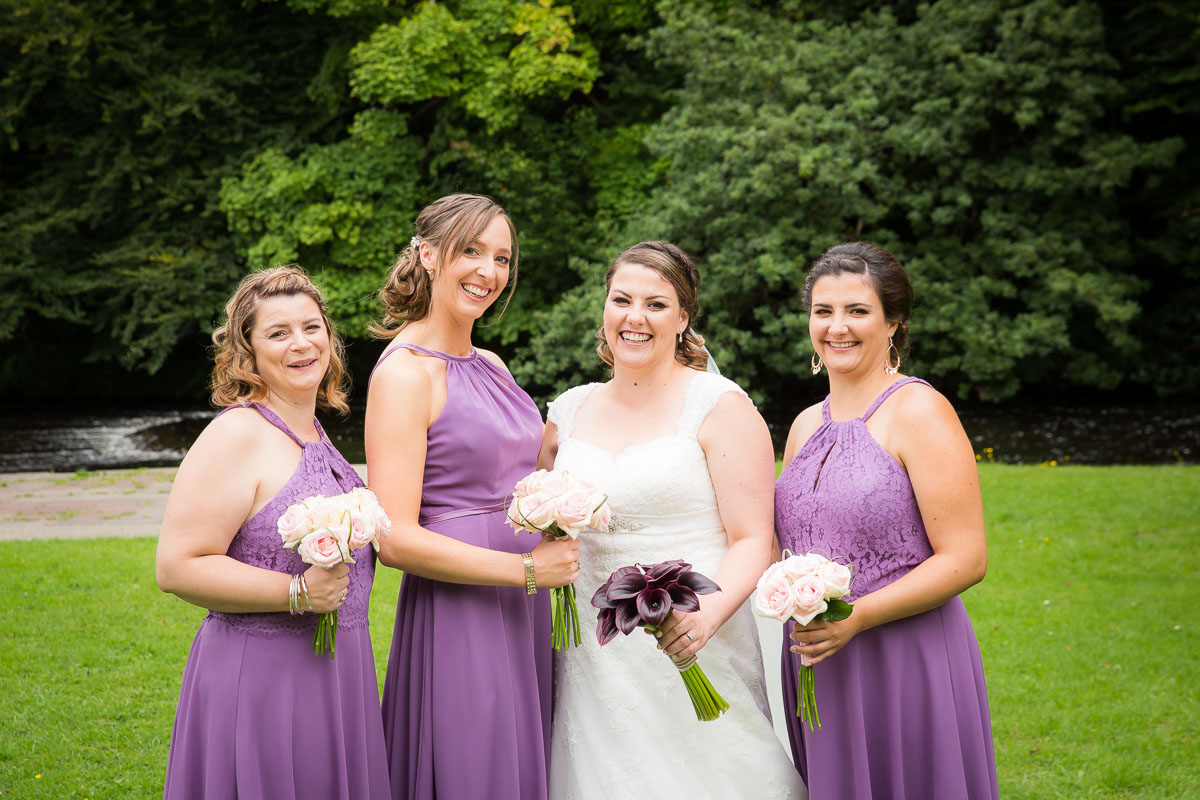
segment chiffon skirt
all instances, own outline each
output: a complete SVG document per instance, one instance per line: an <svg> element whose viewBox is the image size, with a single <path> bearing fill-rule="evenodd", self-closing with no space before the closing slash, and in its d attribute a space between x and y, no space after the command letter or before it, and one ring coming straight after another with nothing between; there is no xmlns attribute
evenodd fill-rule
<svg viewBox="0 0 1200 800"><path fill-rule="evenodd" d="M809 788L811 800L887 798L891 800L972 800L997 797L998 793L987 697L981 658L974 632L961 598L955 597L939 608L862 632L831 658L814 667L815 694L823 727L812 731L791 712L787 719L794 760ZM785 707L794 712L799 658L788 651L789 638L784 638L782 673Z"/></svg>
<svg viewBox="0 0 1200 800"><path fill-rule="evenodd" d="M492 800L541 800L546 797L552 678L551 620L548 590L529 597L524 588L453 584L406 574L402 581L383 698L383 719L393 797L408 800L440 798L488 798ZM515 535L500 511L424 523L430 529L474 545L516 553L531 551L540 538L526 533Z"/></svg>
<svg viewBox="0 0 1200 800"><path fill-rule="evenodd" d="M272 637L250 634L219 619L206 618L198 631L185 668L168 761L164 795L169 800L243 798L298 798L316 800L374 800L390 796L376 676L368 627L339 630L335 658L314 654L310 634L283 633Z"/></svg>

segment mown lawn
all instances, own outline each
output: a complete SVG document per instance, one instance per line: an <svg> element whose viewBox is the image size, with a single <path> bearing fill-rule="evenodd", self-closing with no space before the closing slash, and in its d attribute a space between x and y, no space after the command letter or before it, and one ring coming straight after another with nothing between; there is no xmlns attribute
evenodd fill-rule
<svg viewBox="0 0 1200 800"><path fill-rule="evenodd" d="M987 672L1002 798L1176 798L1197 796L1195 764L1199 763L1200 619L1200 469L1183 467L1028 467L981 464L990 546L989 577L965 596L981 643ZM0 797L95 798L159 796L182 666L202 612L158 591L153 582L153 539L0 543ZM381 681L388 652L399 574L381 569L370 619Z"/></svg>

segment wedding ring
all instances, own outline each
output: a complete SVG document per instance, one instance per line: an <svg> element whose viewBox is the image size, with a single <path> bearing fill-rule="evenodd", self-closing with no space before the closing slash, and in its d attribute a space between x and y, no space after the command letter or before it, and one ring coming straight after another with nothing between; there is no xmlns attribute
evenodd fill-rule
<svg viewBox="0 0 1200 800"><path fill-rule="evenodd" d="M689 632L685 632L685 634L684 634L691 642L695 642L695 639L693 635Z"/></svg>

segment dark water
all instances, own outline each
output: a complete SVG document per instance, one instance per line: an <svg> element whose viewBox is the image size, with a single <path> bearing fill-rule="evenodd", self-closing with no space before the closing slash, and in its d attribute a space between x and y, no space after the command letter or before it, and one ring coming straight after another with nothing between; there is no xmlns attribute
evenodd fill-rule
<svg viewBox="0 0 1200 800"><path fill-rule="evenodd" d="M1095 407L999 407L964 411L959 415L980 459L1011 463L1040 463L1053 460L1060 464L1200 464L1200 407L1179 403L1153 403L1140 405ZM186 410L166 409L118 410L78 414L49 410L0 411L0 472L53 471L175 465L215 412L206 408ZM345 422L335 417L321 418L332 439L352 463L363 463L362 428L363 408L355 407ZM791 420L780 420L771 424L779 449Z"/></svg>

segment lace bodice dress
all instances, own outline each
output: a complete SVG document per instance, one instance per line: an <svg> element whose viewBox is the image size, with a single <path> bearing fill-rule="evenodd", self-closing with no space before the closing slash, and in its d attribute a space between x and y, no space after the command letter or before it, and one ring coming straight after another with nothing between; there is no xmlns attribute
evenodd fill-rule
<svg viewBox="0 0 1200 800"><path fill-rule="evenodd" d="M980 800L997 797L997 786L984 674L976 639L961 598L956 596L938 608L863 631L832 657L813 667L822 727L812 732L793 715L787 719L794 758L815 800L848 798L903 800ZM903 377L888 387L859 419L832 420L827 397L822 409L823 423L784 468L776 484L776 526L780 547L797 553L816 552L854 565L851 601L900 579L933 553L908 473L868 430L867 420L896 390L919 379ZM782 652L782 678L785 703L794 703L799 657L790 653L786 637Z"/></svg>
<svg viewBox="0 0 1200 800"><path fill-rule="evenodd" d="M184 672L170 750L164 793L165 798L310 798L314 800L382 800L390 795L376 675L367 619L375 565L374 552L369 548L355 552L356 563L350 567L347 599L339 611L335 658L314 653L312 642L317 614L209 612L197 632ZM301 459L283 489L236 532L226 552L229 557L253 566L295 575L309 568L295 552L283 549L276 522L289 505L317 494L337 495L363 484L317 423L319 441L306 443L266 406L246 403L301 447Z"/></svg>
<svg viewBox="0 0 1200 800"><path fill-rule="evenodd" d="M714 576L728 548L705 455L696 437L703 421L725 392L742 390L721 376L697 372L685 385L683 411L673 433L611 453L598 445L573 438L574 418L598 384L578 386L552 402L547 416L557 427L558 452L555 464L607 492L614 515L613 533L586 532L581 538L581 576L576 582L584 642L556 655L555 708L552 735L550 797L574 800L589 798L803 798L805 789L773 730L766 697L756 625L748 604L742 606L699 653L699 664L732 709L714 722L697 722L683 683L673 665L641 630L600 647L595 639L596 613L589 598L617 567L683 558L704 575Z"/></svg>

